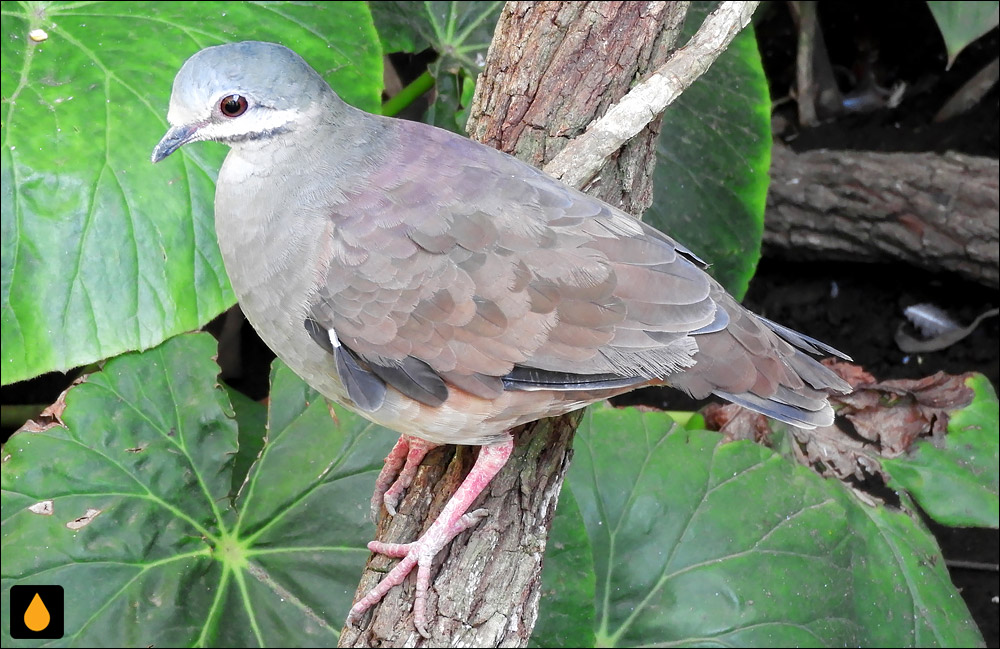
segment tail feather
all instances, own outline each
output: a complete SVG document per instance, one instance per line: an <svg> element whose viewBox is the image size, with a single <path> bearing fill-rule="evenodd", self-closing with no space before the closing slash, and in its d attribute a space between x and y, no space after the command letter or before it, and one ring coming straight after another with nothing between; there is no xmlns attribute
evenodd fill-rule
<svg viewBox="0 0 1000 649"><path fill-rule="evenodd" d="M825 399L817 401L818 409L811 410L782 403L772 398L765 398L749 393L735 394L718 391L714 393L727 400L788 424L807 429L830 426L834 421L834 410Z"/></svg>
<svg viewBox="0 0 1000 649"><path fill-rule="evenodd" d="M718 287L711 297L728 312L730 321L725 330L695 336L699 349L694 358L695 364L669 379L670 383L698 397L706 396L710 392L730 401L789 424L804 428L812 428L833 425L834 412L827 398L830 392L848 393L852 387L833 371L809 355L830 354L848 359L845 354L822 342L756 315L744 308ZM749 361L751 369L750 376L745 370Z"/></svg>
<svg viewBox="0 0 1000 649"><path fill-rule="evenodd" d="M851 386L834 372L811 357L798 350L793 357L785 359L791 367L804 381L817 390L832 390L842 393L851 392Z"/></svg>
<svg viewBox="0 0 1000 649"><path fill-rule="evenodd" d="M816 355L829 354L836 356L848 361L853 360L850 356L823 342L779 324L756 314L755 317L788 342L798 348L809 352Z"/></svg>

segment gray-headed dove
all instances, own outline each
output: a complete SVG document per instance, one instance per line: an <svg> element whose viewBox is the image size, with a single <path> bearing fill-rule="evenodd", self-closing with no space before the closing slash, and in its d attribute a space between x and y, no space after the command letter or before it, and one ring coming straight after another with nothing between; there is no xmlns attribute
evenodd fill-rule
<svg viewBox="0 0 1000 649"><path fill-rule="evenodd" d="M416 627L425 633L425 599L433 556L485 512L465 512L507 459L513 446L510 430L519 424L567 412L641 386L664 383L702 398L712 393L798 427L826 426L834 420L824 390L849 391L847 383L805 354L837 351L747 311L703 270L703 263L681 244L610 205L564 185L531 166L484 145L431 126L367 114L344 103L303 59L282 45L244 42L206 48L188 59L175 78L168 116L171 127L152 153L156 163L189 142L215 139L232 147L218 175L215 204L217 237L230 279L246 317L277 355L320 393L402 434L378 479L373 505L384 503L391 513L427 451L440 443L483 445L476 465L434 523L416 542L403 545L369 543L369 549L403 559L373 591L356 603L348 619L355 619L417 566Z"/></svg>

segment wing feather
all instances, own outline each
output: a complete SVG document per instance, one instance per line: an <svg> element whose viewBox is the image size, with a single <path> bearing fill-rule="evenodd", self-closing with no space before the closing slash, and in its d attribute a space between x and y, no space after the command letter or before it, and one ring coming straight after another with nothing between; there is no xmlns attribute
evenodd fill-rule
<svg viewBox="0 0 1000 649"><path fill-rule="evenodd" d="M492 399L506 390L581 390L622 389L653 381L665 381L699 396L714 392L798 423L824 420L828 416L815 389L844 387L829 371L801 352L834 351L811 339L757 317L736 304L702 269L703 263L682 245L604 203L564 186L524 163L456 136L420 125L392 123L384 127L396 156L359 172L351 190L327 213L330 257L307 317L318 329L335 331L347 353L334 352L346 381L370 404L378 400L378 381L430 406L445 402L451 388Z"/></svg>

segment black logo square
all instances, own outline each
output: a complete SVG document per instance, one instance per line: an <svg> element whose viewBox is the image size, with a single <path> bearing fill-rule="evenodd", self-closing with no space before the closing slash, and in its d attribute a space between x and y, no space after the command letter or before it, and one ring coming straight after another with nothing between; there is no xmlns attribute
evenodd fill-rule
<svg viewBox="0 0 1000 649"><path fill-rule="evenodd" d="M13 585L10 591L10 636L19 639L58 639L64 636L64 588L58 585Z"/></svg>

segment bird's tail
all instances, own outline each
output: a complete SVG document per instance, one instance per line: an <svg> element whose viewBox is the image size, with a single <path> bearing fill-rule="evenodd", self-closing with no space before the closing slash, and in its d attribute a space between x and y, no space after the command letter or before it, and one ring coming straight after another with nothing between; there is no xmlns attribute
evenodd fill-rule
<svg viewBox="0 0 1000 649"><path fill-rule="evenodd" d="M833 425L834 412L827 398L830 392L850 393L851 386L831 370L815 360L808 354L828 354L851 360L848 356L821 342L754 314L737 303L717 285L711 297L728 313L729 321L725 329L697 336L699 350L694 357L695 365L679 375L671 378L671 384L701 398L711 393L781 421L804 428L812 428Z"/></svg>

